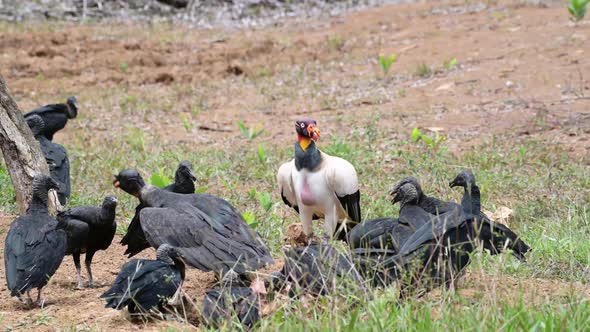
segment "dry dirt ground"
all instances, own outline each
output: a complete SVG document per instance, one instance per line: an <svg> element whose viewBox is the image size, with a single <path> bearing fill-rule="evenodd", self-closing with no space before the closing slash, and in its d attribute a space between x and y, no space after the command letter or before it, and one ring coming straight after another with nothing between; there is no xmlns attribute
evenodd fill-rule
<svg viewBox="0 0 590 332"><path fill-rule="evenodd" d="M161 138L163 144L189 143L212 148L240 147L243 141L234 123L242 118L249 126L264 126L266 140L282 145L292 145L292 119L302 114L320 119L323 136L338 131L342 137L371 120L393 139L406 139L413 126L444 132L451 150L458 153L463 149L499 135L518 141L528 136L569 150L573 158L587 163L590 159L590 81L590 23L584 20L576 26L568 21L566 8L529 5L521 1L489 1L479 4L461 0L388 6L357 12L341 17L297 23L284 22L278 26L261 30L197 30L173 25L145 25L104 22L83 24L39 23L15 25L0 24L0 69L23 111L75 93L85 111L60 137L61 141L90 139L84 134L92 129L92 138L107 144L137 126ZM8 296L2 274L0 278L0 310L6 327L50 329L48 319L57 321L66 328L100 326L105 330L161 329L173 322L132 325L116 312L104 309L96 297L105 289L75 291L74 266L68 256L47 288L47 297L60 304L41 310L26 310ZM125 259L117 237L110 249L95 256L94 269L98 282L111 282ZM583 289L580 285L541 280L514 280L514 289L521 288L534 299ZM214 277L191 270L186 291L193 298L200 298ZM386 76L378 66L377 55L396 53L399 58ZM474 276L468 283L467 295L485 293L487 283ZM6 216L0 220L1 234L5 234L12 217ZM445 69L442 62L456 57L456 67ZM194 126L182 131L182 119L189 119ZM425 64L433 70L428 74L419 64Z"/></svg>

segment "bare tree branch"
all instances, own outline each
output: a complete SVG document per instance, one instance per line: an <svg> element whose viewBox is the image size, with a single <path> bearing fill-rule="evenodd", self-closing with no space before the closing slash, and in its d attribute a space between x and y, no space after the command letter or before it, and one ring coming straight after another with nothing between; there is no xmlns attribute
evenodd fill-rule
<svg viewBox="0 0 590 332"><path fill-rule="evenodd" d="M26 122L22 113L10 93L3 76L0 73L0 147L16 193L16 202L21 213L25 212L31 196L32 184L32 180L35 174L39 173L50 174L46 161L39 144L34 138L31 131ZM50 209L55 209L56 205L54 199L50 199ZM57 195L50 195L51 198Z"/></svg>

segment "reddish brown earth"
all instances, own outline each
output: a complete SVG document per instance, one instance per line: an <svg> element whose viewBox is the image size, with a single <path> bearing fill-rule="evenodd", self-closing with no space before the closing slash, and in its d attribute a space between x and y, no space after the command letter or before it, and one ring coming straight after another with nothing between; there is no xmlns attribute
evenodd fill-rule
<svg viewBox="0 0 590 332"><path fill-rule="evenodd" d="M214 148L245 145L234 123L243 118L248 125L266 128L265 140L280 144L292 144L291 119L303 113L320 119L324 136L338 130L340 137L373 123L394 139L407 139L412 127L443 131L452 150L457 152L499 135L517 142L531 136L547 144L566 148L574 158L589 162L590 136L590 42L590 21L570 24L565 8L523 5L521 1L491 1L482 11L466 12L465 0L387 6L353 13L343 17L286 24L262 30L197 30L181 26L108 23L70 24L63 23L0 24L0 69L23 111L76 94L84 111L59 139L87 143L93 141L108 143L138 126L162 139L163 144L196 143ZM0 313L3 317L2 325L26 329L53 330L53 326L84 329L98 326L105 330L155 330L182 323L164 322L133 325L115 311L103 309L98 296L105 288L75 291L75 267L68 256L47 288L47 298L58 303L41 310L26 310L6 293L3 272L0 278ZM537 290L532 300L583 288L579 285L545 280L513 280L513 286L500 292ZM96 254L94 269L98 282L110 283L125 260L122 247L115 243L107 251ZM200 299L214 276L191 270L185 290L192 299ZM466 297L485 293L489 283L475 275L467 281ZM378 54L398 54L398 60L384 76L377 63ZM422 78L415 72L422 62L433 68L433 73ZM12 217L0 218L0 234L5 234ZM178 130L183 116L196 126L189 130ZM444 70L443 61L457 57L457 67Z"/></svg>
<svg viewBox="0 0 590 332"><path fill-rule="evenodd" d="M438 128L448 136L451 148L458 151L496 135L509 135L515 140L532 137L569 149L578 156L588 157L590 83L588 79L589 23L584 20L576 26L568 20L566 9L527 5L517 1L494 1L480 12L463 12L477 7L466 5L464 1L438 1L430 3L387 6L354 13L342 17L260 30L199 30L167 25L143 26L119 23L78 25L64 24L2 25L0 67L21 107L26 110L73 93L79 96L82 106L91 112L84 113L76 126L63 135L75 136L89 128L96 129L106 140L129 127L129 122L105 121L120 114L171 142L204 142L223 146L240 136L234 122L242 118L251 126L258 124L267 128L269 140L291 141L290 126L282 119L304 113L320 118L324 135L344 124L375 117L380 127L389 130L393 137L405 136L411 127ZM380 72L376 55L396 53L399 58L386 77ZM191 131L172 130L182 123L180 113L198 125ZM435 72L425 79L415 74L420 63L426 63ZM450 71L444 70L443 61L457 58L457 66Z"/></svg>

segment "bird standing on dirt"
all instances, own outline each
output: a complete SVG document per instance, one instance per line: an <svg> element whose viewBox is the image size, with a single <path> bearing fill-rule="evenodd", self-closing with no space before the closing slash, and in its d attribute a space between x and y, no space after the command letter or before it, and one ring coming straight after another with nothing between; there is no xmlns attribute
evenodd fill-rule
<svg viewBox="0 0 590 332"><path fill-rule="evenodd" d="M135 214L129 225L125 236L122 238L120 243L127 246L125 253L130 258L137 254L150 246L146 239L140 224L140 211L146 206L141 203L136 208ZM192 170L192 165L189 161L181 161L175 173L175 179L173 183L162 189L164 190L181 194L194 194L196 177Z"/></svg>
<svg viewBox="0 0 590 332"><path fill-rule="evenodd" d="M44 130L45 124L41 116L37 115L31 115L26 118L27 123L31 130L35 138L39 143L49 168L51 177L58 182L60 188L57 191L58 198L61 205L65 205L71 193L70 172L70 165L67 153L64 147L51 141L43 134Z"/></svg>
<svg viewBox="0 0 590 332"><path fill-rule="evenodd" d="M338 223L343 220L339 238L345 238L351 224L361 223L360 194L356 170L349 162L341 158L328 155L319 150L315 143L319 139L320 131L316 125L316 120L302 119L295 122L296 132L299 141L295 143L295 158L279 167L277 180L283 201L287 205L294 208L299 214L305 235L310 239L312 235L312 219L324 216L324 227L326 236L331 237L338 231Z"/></svg>
<svg viewBox="0 0 590 332"><path fill-rule="evenodd" d="M181 285L185 278L185 266L181 255L177 249L167 244L163 244L156 251L156 260L134 259L124 264L110 289L104 292L101 296L107 303L104 307L120 310L126 307L131 314L144 314L156 307L162 313L169 300L174 301L176 297L180 297Z"/></svg>
<svg viewBox="0 0 590 332"><path fill-rule="evenodd" d="M99 250L106 250L110 245L114 237L117 225L115 220L116 214L117 199L113 196L105 197L101 206L80 206L59 213L57 219L60 227L66 231L68 242L66 255L72 255L77 273L77 288L82 290L83 286L81 274L80 254L85 253L85 264L88 275L88 288L94 287L94 282L91 270L91 265L94 254Z"/></svg>
<svg viewBox="0 0 590 332"><path fill-rule="evenodd" d="M134 170L122 170L115 178L113 185L138 198L145 207L140 211L140 224L148 242L152 247L156 248L165 243L172 245L184 256L187 264L204 271L213 271L224 274L231 271L241 275L249 271L253 271L273 262L270 252L260 237L245 221L240 213L228 202L215 196L204 194L177 194L146 184L138 172Z"/></svg>
<svg viewBox="0 0 590 332"><path fill-rule="evenodd" d="M65 253L67 240L65 232L57 227L57 221L48 214L48 190L58 188L58 184L47 175L40 174L33 177L32 198L25 215L19 217L12 222L5 241L4 257L7 286L13 296L17 296L22 302L22 294L27 293L29 303L31 303L30 290L35 288L39 291L35 303L39 306L43 306L42 289L61 264Z"/></svg>
<svg viewBox="0 0 590 332"><path fill-rule="evenodd" d="M72 96L67 98L66 104L51 104L43 106L25 114L24 116L26 120L31 116L36 115L40 116L45 124L41 134L45 136L48 140L52 141L55 133L64 128L68 121L68 119L76 118L78 108L76 96Z"/></svg>

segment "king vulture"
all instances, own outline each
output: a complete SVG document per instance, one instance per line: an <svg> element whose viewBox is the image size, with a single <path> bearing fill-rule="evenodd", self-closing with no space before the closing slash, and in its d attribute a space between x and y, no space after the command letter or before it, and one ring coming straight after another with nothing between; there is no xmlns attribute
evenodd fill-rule
<svg viewBox="0 0 590 332"><path fill-rule="evenodd" d="M345 238L347 230L361 221L360 196L357 174L352 164L341 158L328 155L317 148L316 143L320 135L320 131L315 120L307 119L302 119L295 122L296 131L298 140L295 144L294 159L282 165L278 170L277 179L282 198L285 204L293 208L299 213L304 232L308 239L312 237L312 220L323 217L326 236L331 237L336 233L338 224L340 221L345 232L340 232L339 238Z"/></svg>

